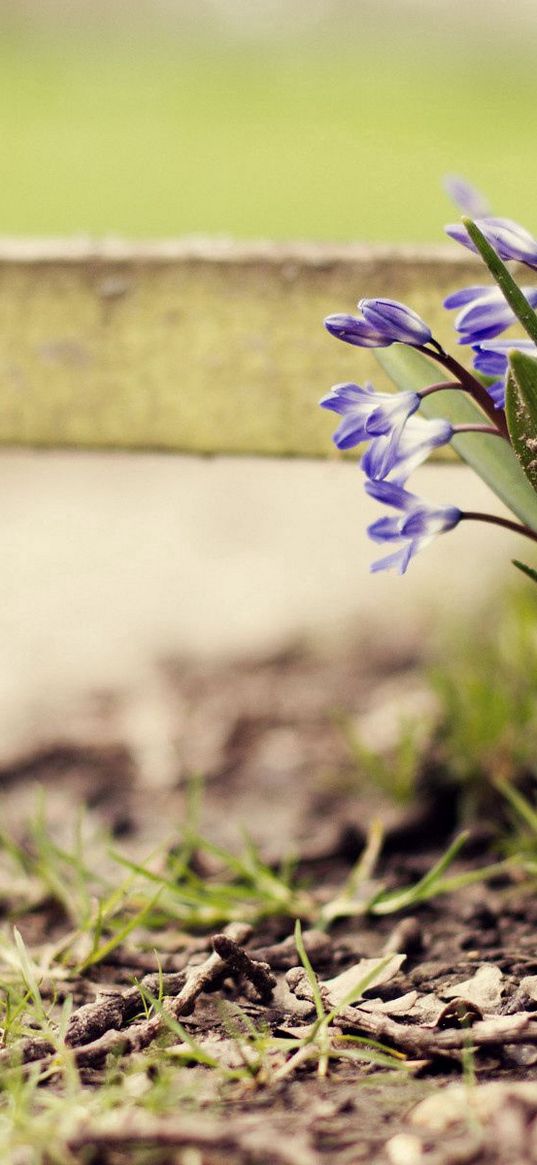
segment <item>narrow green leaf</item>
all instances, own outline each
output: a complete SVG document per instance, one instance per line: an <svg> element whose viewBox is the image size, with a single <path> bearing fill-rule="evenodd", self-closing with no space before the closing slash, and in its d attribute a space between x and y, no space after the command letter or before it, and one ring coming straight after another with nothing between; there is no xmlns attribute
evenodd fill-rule
<svg viewBox="0 0 537 1165"><path fill-rule="evenodd" d="M535 582L537 583L537 570L518 560L512 560L513 565Z"/></svg>
<svg viewBox="0 0 537 1165"><path fill-rule="evenodd" d="M534 835L537 836L537 813L526 797L509 782L506 780L499 778L494 781L495 786L510 803L522 820L524 820Z"/></svg>
<svg viewBox="0 0 537 1165"><path fill-rule="evenodd" d="M312 993L318 1021L323 1021L326 1017L326 1012L323 1003L316 976L306 951L303 939L301 923L298 918L295 923L294 938L296 949L305 971Z"/></svg>
<svg viewBox="0 0 537 1165"><path fill-rule="evenodd" d="M494 249L474 222L468 218L463 218L463 222L470 238L476 247L508 303L531 339L537 343L537 315L520 289L507 268Z"/></svg>
<svg viewBox="0 0 537 1165"><path fill-rule="evenodd" d="M82 973L105 959L111 952L117 948L132 931L143 924L158 900L162 890L159 890L156 895L119 929L115 932L113 936L101 946L93 951L78 967L78 972Z"/></svg>
<svg viewBox="0 0 537 1165"><path fill-rule="evenodd" d="M44 1016L43 1004L41 994L35 972L37 968L36 967L28 952L21 934L18 929L14 926L14 938L20 962L20 968L25 985L36 1007L42 1016Z"/></svg>
<svg viewBox="0 0 537 1165"><path fill-rule="evenodd" d="M419 902L424 901L442 891L442 875L453 861L465 844L469 835L469 831L463 831L456 837L447 850L428 872L413 886L393 891L382 891L372 899L369 905L369 913L376 915L384 915L398 911Z"/></svg>
<svg viewBox="0 0 537 1165"><path fill-rule="evenodd" d="M537 532L537 496L525 475L512 448L506 440L488 434L470 433L453 438L452 444L458 455L471 466L495 493L522 522ZM405 391L417 391L435 382L438 375L436 366L421 353L407 346L398 344L375 352L377 359L398 389ZM419 411L429 417L442 417L454 424L484 423L484 416L467 394L459 390L446 390L430 395L423 402Z"/></svg>
<svg viewBox="0 0 537 1165"><path fill-rule="evenodd" d="M533 489L537 491L537 359L524 353L513 351L509 358L510 370L507 383L506 400L506 415L511 441L516 455Z"/></svg>

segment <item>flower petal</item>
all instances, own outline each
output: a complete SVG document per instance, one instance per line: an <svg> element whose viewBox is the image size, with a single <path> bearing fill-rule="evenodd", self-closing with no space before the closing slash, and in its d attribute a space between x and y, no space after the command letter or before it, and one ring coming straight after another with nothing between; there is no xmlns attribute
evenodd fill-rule
<svg viewBox="0 0 537 1165"><path fill-rule="evenodd" d="M385 298L361 299L358 305L366 320L371 326L391 337L392 342L401 342L416 346L425 345L431 341L432 335L429 327L414 310L399 302Z"/></svg>
<svg viewBox="0 0 537 1165"><path fill-rule="evenodd" d="M381 347L388 346L392 341L383 333L375 330L366 321L352 315L340 314L334 314L325 318L324 325L330 334L343 341L359 347Z"/></svg>
<svg viewBox="0 0 537 1165"><path fill-rule="evenodd" d="M447 194L463 213L473 218L485 217L491 214L488 202L476 188L464 178L456 175L446 175L443 182L444 188Z"/></svg>
<svg viewBox="0 0 537 1165"><path fill-rule="evenodd" d="M505 299L499 287L477 287L467 290L466 301L455 320L455 328L460 334L459 343L472 345L494 337L504 331L515 322L516 316ZM531 306L537 305L537 288L523 286L522 290ZM454 306L455 295L445 302Z"/></svg>
<svg viewBox="0 0 537 1165"><path fill-rule="evenodd" d="M477 285L462 289L451 294L443 301L443 306L447 308L448 310L463 306L467 303L472 301L477 297L487 290L491 290L481 285Z"/></svg>
<svg viewBox="0 0 537 1165"><path fill-rule="evenodd" d="M487 216L475 220L477 225L501 259L506 261L513 260L521 262L533 268L537 267L537 240L523 227L510 219ZM448 236L478 254L477 248L470 238L463 224L448 224L445 229Z"/></svg>
<svg viewBox="0 0 537 1165"><path fill-rule="evenodd" d="M367 416L372 406L371 399L376 397L374 389L369 385L361 386L351 382L346 382L334 385L326 395L319 402L320 406L341 414L348 412L350 408L358 409L362 404L365 416Z"/></svg>
<svg viewBox="0 0 537 1165"><path fill-rule="evenodd" d="M370 567L370 573L376 573L386 570L395 569L401 576L405 573L411 559L416 551L413 543L408 543L407 545L400 548L392 554L373 562Z"/></svg>
<svg viewBox="0 0 537 1165"><path fill-rule="evenodd" d="M403 512L400 517L382 518L368 526L368 534L374 541L392 543L399 540L404 544L397 551L383 559L375 561L371 568L374 572L394 568L401 574L405 572L412 557L428 544L438 534L452 529L461 520L462 514L458 507L432 505L398 486L386 481L367 481L365 485L366 492L371 496Z"/></svg>
<svg viewBox="0 0 537 1165"><path fill-rule="evenodd" d="M361 466L369 480L384 480L389 476L392 483L403 486L408 477L429 455L432 450L449 442L453 434L452 425L442 419L425 419L418 416L412 416L408 420L401 433L390 436L384 435L373 438L361 460Z"/></svg>
<svg viewBox="0 0 537 1165"><path fill-rule="evenodd" d="M369 496L388 505L406 512L412 510L416 504L420 504L420 499L415 495L404 489L400 486L390 482L384 481L368 481L365 482L365 489Z"/></svg>
<svg viewBox="0 0 537 1165"><path fill-rule="evenodd" d="M348 449L373 436L380 434L393 434L394 441L398 438L407 420L419 407L421 400L420 394L414 392L392 393L376 393L370 385L362 386L352 383L345 383L334 386L320 401L321 406L342 415L341 423L332 438L339 449Z"/></svg>

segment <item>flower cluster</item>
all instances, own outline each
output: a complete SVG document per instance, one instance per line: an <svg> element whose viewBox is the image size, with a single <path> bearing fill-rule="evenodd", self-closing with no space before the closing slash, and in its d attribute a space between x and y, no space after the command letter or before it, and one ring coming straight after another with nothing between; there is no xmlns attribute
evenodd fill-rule
<svg viewBox="0 0 537 1165"><path fill-rule="evenodd" d="M351 315L334 314L326 318L325 326L330 333L340 339L359 347L385 347L399 341L414 346L423 346L432 340L431 332L423 320L413 311L404 305L389 299L361 299L357 305L362 314L362 318Z"/></svg>
<svg viewBox="0 0 537 1165"><path fill-rule="evenodd" d="M460 344L471 346L474 354L473 366L476 371L494 380L487 386L497 408L504 408L505 392L509 350L518 349L537 356L537 347L530 339L494 340L516 322L516 315L498 286L474 286L455 293L444 300L444 306L449 309L461 308L454 322ZM486 204L474 190L458 178L446 183L448 191L462 211L474 216L476 224L501 260L519 262L533 270L537 269L537 240L523 227L509 219L491 216ZM476 253L478 248L469 237L467 228L460 224L450 224L445 228L448 236ZM522 285L521 290L532 309L537 306L537 287Z"/></svg>
<svg viewBox="0 0 537 1165"><path fill-rule="evenodd" d="M464 517L496 522L537 540L536 529L487 514L466 513L452 505L440 506L427 503L405 488L409 475L437 448L447 444L460 432L480 432L510 443L524 468L524 457L509 431L505 402L510 354L516 351L530 357L537 356L537 287L515 285L503 263L513 260L537 270L537 241L527 231L509 219L493 217L481 196L461 179L449 179L448 190L461 209L476 219L445 228L451 238L483 256L498 285L475 285L452 294L445 301L445 308L459 310L454 322L460 344L470 346L473 356L473 370L468 369L443 349L424 320L405 304L386 298L368 298L358 301L359 315L335 314L326 317L325 328L335 337L356 347L381 348L400 343L422 352L435 360L450 377L418 391L376 392L371 384L344 383L335 385L320 401L321 406L338 414L340 421L332 439L341 451L368 443L361 460L368 495L395 510L395 514L381 518L368 527L368 535L377 543L397 544L390 554L373 563L373 572L393 568L404 574L413 556L438 534L453 529ZM431 419L417 415L424 398L445 389L467 394L478 407L476 423L453 424L441 417ZM530 337L512 340L497 338L515 322L518 315ZM489 262L491 254L498 269ZM520 472L514 457L515 473ZM516 295L510 294L511 283Z"/></svg>

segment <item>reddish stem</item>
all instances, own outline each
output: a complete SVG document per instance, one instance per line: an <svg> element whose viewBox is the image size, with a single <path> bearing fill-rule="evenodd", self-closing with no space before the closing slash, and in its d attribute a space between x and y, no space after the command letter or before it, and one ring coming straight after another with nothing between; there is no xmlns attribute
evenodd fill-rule
<svg viewBox="0 0 537 1165"><path fill-rule="evenodd" d="M490 396L479 380L453 357L444 351L436 341L432 341L433 347L423 346L419 349L439 363L455 376L459 383L460 388L469 393L489 419L500 432L503 437L509 441L509 434L504 413L496 408Z"/></svg>
<svg viewBox="0 0 537 1165"><path fill-rule="evenodd" d="M508 519L480 512L468 511L461 512L461 519L476 520L497 525L529 538L537 543L537 533L527 526Z"/></svg>

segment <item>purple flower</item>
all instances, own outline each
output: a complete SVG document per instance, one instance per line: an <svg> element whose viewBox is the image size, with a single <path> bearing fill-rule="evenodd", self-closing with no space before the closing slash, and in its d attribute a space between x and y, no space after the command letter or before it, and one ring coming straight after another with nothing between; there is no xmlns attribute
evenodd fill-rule
<svg viewBox="0 0 537 1165"><path fill-rule="evenodd" d="M505 404L505 379L507 374L509 352L513 350L523 351L530 355L537 355L537 348L533 341L526 339L509 339L484 341L473 345L474 353L473 365L478 373L499 378L492 384L487 386L487 390L491 396L497 408L503 408Z"/></svg>
<svg viewBox="0 0 537 1165"><path fill-rule="evenodd" d="M449 309L460 307L462 308L455 320L455 328L460 334L459 343L473 345L492 338L499 334L515 322L516 316L506 301L499 287L476 286L464 289L448 296L443 305ZM537 287L522 287L522 291L533 308L537 305Z"/></svg>
<svg viewBox="0 0 537 1165"><path fill-rule="evenodd" d="M392 341L405 343L416 346L423 346L431 341L432 335L428 326L417 313L405 305L393 300L384 298L360 299L358 306L367 322L373 327L390 335Z"/></svg>
<svg viewBox="0 0 537 1165"><path fill-rule="evenodd" d="M502 375L507 371L508 355L511 350L517 350L525 352L530 355L537 355L537 346L529 339L506 339L502 340L487 341L474 345L475 358L473 363L476 370L484 374L493 376Z"/></svg>
<svg viewBox="0 0 537 1165"><path fill-rule="evenodd" d="M337 338L359 347L385 347L397 341L420 347L430 342L432 338L431 331L425 323L413 310L398 302L390 299L361 299L358 306L362 313L363 318L345 314L334 314L327 317L324 322L328 331Z"/></svg>
<svg viewBox="0 0 537 1165"><path fill-rule="evenodd" d="M364 347L382 347L387 346L393 342L382 333L374 329L364 320L349 314L332 314L325 319L324 326L335 337L355 346Z"/></svg>
<svg viewBox="0 0 537 1165"><path fill-rule="evenodd" d="M368 527L368 534L375 542L400 542L404 543L395 552L373 563L371 567L372 572L394 568L401 574L405 573L411 559L440 533L448 531L455 527L462 517L461 511L455 506L438 506L428 503L397 485L386 481L367 481L365 487L367 493L372 497L401 511L400 515L381 518Z"/></svg>
<svg viewBox="0 0 537 1165"><path fill-rule="evenodd" d="M433 449L448 443L453 435L453 429L450 423L442 419L426 419L416 416L410 416L396 440L390 435L380 435L372 439L361 461L361 467L369 479L379 481L389 478L392 483L402 486L413 470L425 460Z"/></svg>
<svg viewBox="0 0 537 1165"><path fill-rule="evenodd" d="M513 260L521 262L532 268L537 268L537 241L526 229L510 219L486 216L475 220L477 226L502 260L508 261ZM478 253L478 249L469 237L466 228L461 224L449 224L445 229L449 236L475 253Z"/></svg>
<svg viewBox="0 0 537 1165"><path fill-rule="evenodd" d="M388 444L397 442L407 420L419 407L421 399L420 394L412 392L392 393L376 393L371 385L362 386L352 383L343 383L334 386L319 402L321 406L342 415L342 420L333 437L334 443L341 449L348 449L372 437L388 435Z"/></svg>
<svg viewBox="0 0 537 1165"><path fill-rule="evenodd" d="M487 201L476 188L465 179L456 175L446 175L443 184L446 192L463 213L474 219L490 216L490 208Z"/></svg>

